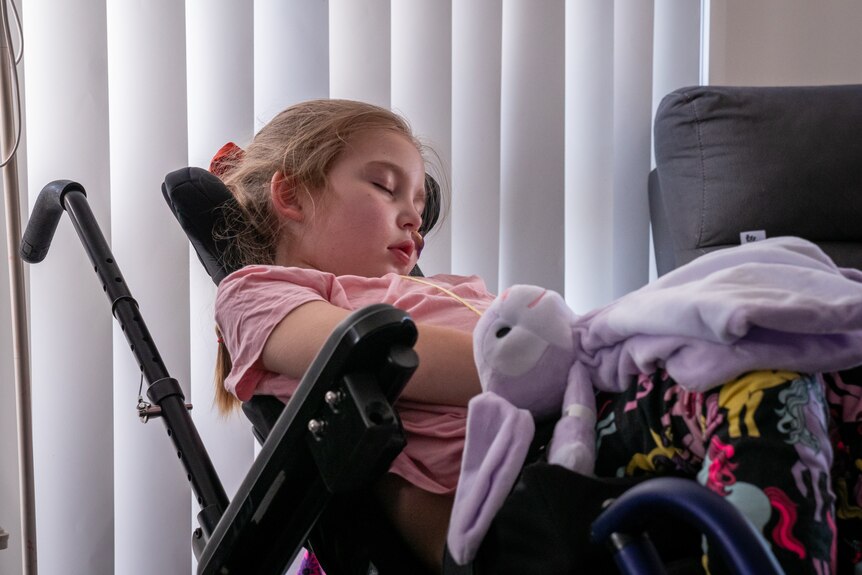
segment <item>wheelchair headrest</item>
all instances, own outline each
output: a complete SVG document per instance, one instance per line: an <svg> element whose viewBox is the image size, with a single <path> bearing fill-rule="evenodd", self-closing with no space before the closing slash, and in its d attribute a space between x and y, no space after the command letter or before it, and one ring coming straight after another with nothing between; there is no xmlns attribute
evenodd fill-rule
<svg viewBox="0 0 862 575"><path fill-rule="evenodd" d="M216 285L225 277L234 271L226 262L224 256L228 252L229 241L213 233L220 228L225 216L225 208L235 204L235 199L220 179L205 169L194 167L185 167L168 174L162 186L162 193L176 218L187 235L201 262Z"/></svg>
<svg viewBox="0 0 862 575"><path fill-rule="evenodd" d="M162 185L162 193L177 220L187 235L199 259L216 285L238 267L231 264L225 256L229 253L230 239L213 232L227 229L224 216L231 212L236 200L221 180L207 170L196 167L184 167L168 174ZM438 221L440 210L440 186L433 177L426 174L425 184L426 192L426 203L422 216L423 222L419 231L424 237ZM422 275L417 265L410 275Z"/></svg>

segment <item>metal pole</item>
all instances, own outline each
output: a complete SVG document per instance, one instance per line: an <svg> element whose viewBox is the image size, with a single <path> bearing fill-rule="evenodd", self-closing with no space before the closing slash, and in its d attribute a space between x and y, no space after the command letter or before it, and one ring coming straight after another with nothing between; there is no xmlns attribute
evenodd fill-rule
<svg viewBox="0 0 862 575"><path fill-rule="evenodd" d="M18 251L21 235L18 174L14 148L16 144L15 117L13 99L15 58L11 40L6 0L0 0L0 133L0 157L9 159L3 169L7 234L7 244L12 314L12 333L18 426L19 470L21 511L23 573L27 575L35 575L37 571L37 557L33 471L30 362L23 266Z"/></svg>

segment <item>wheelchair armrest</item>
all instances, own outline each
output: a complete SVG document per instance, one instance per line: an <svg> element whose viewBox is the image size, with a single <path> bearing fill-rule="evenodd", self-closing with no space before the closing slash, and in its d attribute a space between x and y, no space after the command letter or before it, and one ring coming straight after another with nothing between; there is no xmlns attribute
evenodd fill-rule
<svg viewBox="0 0 862 575"><path fill-rule="evenodd" d="M201 553L198 569L199 574L226 574L235 573L282 574L295 558L332 494L359 489L366 486L385 471L403 447L404 439L399 419L391 406L418 365L418 358L412 348L417 336L416 328L407 314L388 305L378 304L354 312L337 327L315 359L268 435L256 460Z"/></svg>

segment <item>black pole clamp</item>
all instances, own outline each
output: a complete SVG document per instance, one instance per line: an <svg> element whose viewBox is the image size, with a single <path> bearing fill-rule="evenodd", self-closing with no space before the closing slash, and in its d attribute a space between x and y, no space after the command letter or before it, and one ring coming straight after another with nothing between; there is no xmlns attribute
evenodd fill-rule
<svg viewBox="0 0 862 575"><path fill-rule="evenodd" d="M140 400L137 406L138 415L142 423L146 423L151 419L159 418L162 414L162 409L159 404L166 398L172 396L177 395L181 401L185 398L176 379L170 377L166 377L156 381L148 387L147 395L155 405ZM185 403L186 410L192 411L193 405L190 403Z"/></svg>

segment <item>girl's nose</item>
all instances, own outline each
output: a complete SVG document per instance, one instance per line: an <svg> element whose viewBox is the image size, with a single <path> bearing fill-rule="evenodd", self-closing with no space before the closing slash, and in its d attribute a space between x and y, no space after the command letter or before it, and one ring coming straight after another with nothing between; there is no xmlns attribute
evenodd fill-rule
<svg viewBox="0 0 862 575"><path fill-rule="evenodd" d="M422 221L421 212L417 210L416 206L410 203L402 210L401 219L401 227L410 227L417 230L420 226Z"/></svg>

